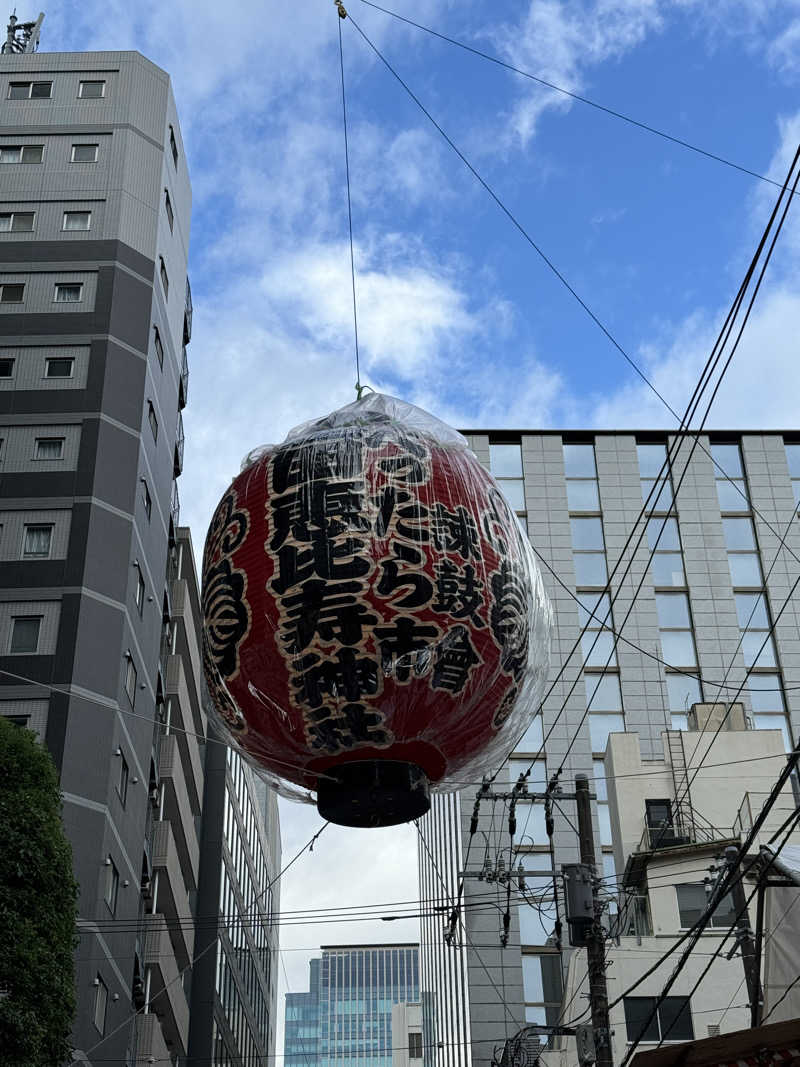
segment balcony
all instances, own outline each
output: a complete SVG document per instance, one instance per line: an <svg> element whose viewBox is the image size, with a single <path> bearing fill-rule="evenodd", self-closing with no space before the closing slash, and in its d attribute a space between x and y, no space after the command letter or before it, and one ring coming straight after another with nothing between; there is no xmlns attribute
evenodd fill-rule
<svg viewBox="0 0 800 1067"><path fill-rule="evenodd" d="M170 1063L171 1059L164 1037L159 1019L153 1012L136 1015L136 1064Z"/></svg>
<svg viewBox="0 0 800 1067"><path fill-rule="evenodd" d="M199 865L199 848L193 814L190 806L186 781L176 735L170 734L163 737L160 756L160 775L164 793L164 816L171 822L186 887L190 890L196 889Z"/></svg>
<svg viewBox="0 0 800 1067"><path fill-rule="evenodd" d="M192 811L199 816L202 803L204 776L198 740L193 733L205 733L205 724L201 717L200 700L195 692L193 700L182 657L173 654L166 659L166 692L170 710L170 724L174 728L183 763Z"/></svg>
<svg viewBox="0 0 800 1067"><path fill-rule="evenodd" d="M145 916L145 927L143 961L150 973L150 1011L159 1018L165 1041L181 1056L185 1056L188 1044L189 1009L185 993L180 979L178 966L164 917L159 915Z"/></svg>
<svg viewBox="0 0 800 1067"><path fill-rule="evenodd" d="M183 338L184 344L188 344L191 340L193 308L191 290L189 279L187 275L186 288L186 298L184 318L184 325Z"/></svg>
<svg viewBox="0 0 800 1067"><path fill-rule="evenodd" d="M790 787L785 787L767 816L754 844L765 844L773 834L785 826L787 818L797 809ZM765 792L747 792L744 796L734 823L734 831L737 836L745 837L752 829L754 821L760 813L769 794Z"/></svg>
<svg viewBox="0 0 800 1067"><path fill-rule="evenodd" d="M167 919L172 936L172 942L179 968L187 967L192 959L194 944L194 928L186 920L189 913L189 902L174 836L170 822L159 821L154 824L153 835L153 866L158 875L158 885L156 901L157 912Z"/></svg>
<svg viewBox="0 0 800 1067"><path fill-rule="evenodd" d="M182 350L181 366L179 384L179 404L182 409L186 406L188 397L188 387L189 373L187 351L184 343Z"/></svg>
<svg viewBox="0 0 800 1067"><path fill-rule="evenodd" d="M171 537L175 538L180 516L180 501L177 483L173 481L170 504L170 521L173 528Z"/></svg>
<svg viewBox="0 0 800 1067"><path fill-rule="evenodd" d="M641 883L648 863L653 854L739 842L738 831L729 827L715 827L693 807L665 802L651 802L665 809L656 813L656 807L650 808L644 818L643 832L636 850L628 857L623 878L623 886L637 885Z"/></svg>
<svg viewBox="0 0 800 1067"><path fill-rule="evenodd" d="M185 439L182 416L179 410L177 423L175 447L174 452L173 473L174 477L178 477L181 473L183 469Z"/></svg>

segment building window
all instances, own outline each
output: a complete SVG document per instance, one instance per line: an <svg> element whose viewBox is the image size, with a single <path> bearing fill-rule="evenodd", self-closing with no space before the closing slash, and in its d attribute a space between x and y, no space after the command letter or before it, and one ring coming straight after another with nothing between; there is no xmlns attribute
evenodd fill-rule
<svg viewBox="0 0 800 1067"><path fill-rule="evenodd" d="M164 259L160 255L159 259L160 263L160 276L165 296L168 298L169 286L169 281Z"/></svg>
<svg viewBox="0 0 800 1067"><path fill-rule="evenodd" d="M524 530L526 525L526 511L521 448L521 444L490 444L490 470Z"/></svg>
<svg viewBox="0 0 800 1067"><path fill-rule="evenodd" d="M54 438L38 438L35 440L34 459L39 460L59 460L63 459L64 451L64 437Z"/></svg>
<svg viewBox="0 0 800 1067"><path fill-rule="evenodd" d="M525 1020L527 1024L556 1025L560 1009L562 988L561 977L560 955L556 953L524 953L522 957L523 985L525 1002Z"/></svg>
<svg viewBox="0 0 800 1067"><path fill-rule="evenodd" d="M523 760L511 758L509 762L509 782L512 787L519 779L520 774L524 774L530 766L530 774L527 780L528 791L543 793L547 787L546 761L542 759L531 762L528 758ZM523 843L536 845L547 846L549 842L546 830L544 803L540 801L533 801L525 806L529 809L523 821L525 827L524 834L528 839Z"/></svg>
<svg viewBox="0 0 800 1067"><path fill-rule="evenodd" d="M165 198L165 209L170 229L172 232L174 227L174 214L169 193L167 189L164 190Z"/></svg>
<svg viewBox="0 0 800 1067"><path fill-rule="evenodd" d="M117 785L117 789L123 808L126 803L129 778L129 768L124 756L120 753L120 765Z"/></svg>
<svg viewBox="0 0 800 1067"><path fill-rule="evenodd" d="M688 596L682 592L657 592L655 596L658 622L661 641L662 655L669 665L679 667L696 667L697 663Z"/></svg>
<svg viewBox="0 0 800 1067"><path fill-rule="evenodd" d="M637 444L637 454L639 466L642 497L648 513L658 512L667 513L671 511L674 504L666 446L666 444Z"/></svg>
<svg viewBox="0 0 800 1067"><path fill-rule="evenodd" d="M109 855L107 858L107 875L105 893L105 901L113 915L116 910L119 884L119 873L112 859Z"/></svg>
<svg viewBox="0 0 800 1067"><path fill-rule="evenodd" d="M607 593L577 592L579 625L582 631L581 644L584 666L590 668L617 667L617 662L613 634L608 620L612 619L610 599Z"/></svg>
<svg viewBox="0 0 800 1067"><path fill-rule="evenodd" d="M95 977L95 995L93 1021L95 1026L102 1036L105 1032L107 1003L108 999L108 991L106 986L99 974Z"/></svg>
<svg viewBox="0 0 800 1067"><path fill-rule="evenodd" d="M676 730L686 730L688 726L688 712L694 704L702 702L703 698L701 682L698 676L689 674L667 672L666 677L667 697L668 707L671 717L671 729Z"/></svg>
<svg viewBox="0 0 800 1067"><path fill-rule="evenodd" d="M12 378L14 373L15 360L12 358L0 358L0 379L5 378Z"/></svg>
<svg viewBox="0 0 800 1067"><path fill-rule="evenodd" d="M625 730L619 677L615 674L584 674L586 701L590 702L589 727L592 751L601 756L605 751L609 732L621 732Z"/></svg>
<svg viewBox="0 0 800 1067"><path fill-rule="evenodd" d="M753 721L756 729L780 729L783 735L786 752L794 750L788 726L781 677L778 673L757 672L750 675L747 681L747 686L753 712Z"/></svg>
<svg viewBox="0 0 800 1067"><path fill-rule="evenodd" d="M103 80L83 80L79 82L79 88L78 97L85 99L96 99L103 98L105 94L105 88L106 82Z"/></svg>
<svg viewBox="0 0 800 1067"><path fill-rule="evenodd" d="M140 616L142 615L145 595L145 583L138 563L135 567L136 577L135 602Z"/></svg>
<svg viewBox="0 0 800 1067"><path fill-rule="evenodd" d="M135 705L137 674L136 666L130 653L127 653L127 660L125 682L125 690L131 706Z"/></svg>
<svg viewBox="0 0 800 1067"><path fill-rule="evenodd" d="M154 346L160 367L163 369L164 353L163 345L158 328L155 326L153 327L154 333Z"/></svg>
<svg viewBox="0 0 800 1067"><path fill-rule="evenodd" d="M689 999L684 997L666 997L661 1002L652 1020L647 1027L639 1040L646 1042L675 1041L686 1041L694 1038ZM658 1002L657 997L625 997L624 1002L627 1036L629 1043L637 1039Z"/></svg>
<svg viewBox="0 0 800 1067"><path fill-rule="evenodd" d="M146 480L141 478L142 490L142 495L146 517L150 520L152 509L152 500Z"/></svg>
<svg viewBox="0 0 800 1067"><path fill-rule="evenodd" d="M4 283L0 285L0 303L22 303L24 299L24 291L25 287L23 283Z"/></svg>
<svg viewBox="0 0 800 1067"><path fill-rule="evenodd" d="M71 162L76 163L93 163L97 161L99 145L88 143L72 144L71 155Z"/></svg>
<svg viewBox="0 0 800 1067"><path fill-rule="evenodd" d="M0 164L6 163L10 164L14 163L33 164L42 163L44 145L19 145L17 146L0 146Z"/></svg>
<svg viewBox="0 0 800 1067"><path fill-rule="evenodd" d="M751 509L739 444L716 444L712 445L712 456L715 467L716 487L721 512L746 512Z"/></svg>
<svg viewBox="0 0 800 1067"><path fill-rule="evenodd" d="M690 928L697 922L707 909L709 894L702 883L695 884L684 884L675 886L680 917L681 928ZM729 929L736 923L737 913L730 893L727 893L720 901L709 921L710 927Z"/></svg>
<svg viewBox="0 0 800 1067"><path fill-rule="evenodd" d="M34 228L35 212L5 212L0 214L0 232L32 232Z"/></svg>
<svg viewBox="0 0 800 1067"><path fill-rule="evenodd" d="M678 524L674 517L650 518L646 527L648 545L652 554L650 562L651 574L654 586L659 587L686 586Z"/></svg>
<svg viewBox="0 0 800 1067"><path fill-rule="evenodd" d="M42 616L17 616L12 619L10 654L37 654Z"/></svg>
<svg viewBox="0 0 800 1067"><path fill-rule="evenodd" d="M422 1059L423 1053L422 1036L422 1032L408 1032L408 1054L410 1059Z"/></svg>
<svg viewBox="0 0 800 1067"><path fill-rule="evenodd" d="M157 440L158 434L158 422L152 401L148 400L148 420L153 436L154 440Z"/></svg>
<svg viewBox="0 0 800 1067"><path fill-rule="evenodd" d="M53 524L25 525L23 543L23 558L48 558L51 551L53 528Z"/></svg>
<svg viewBox="0 0 800 1067"><path fill-rule="evenodd" d="M785 448L789 474L796 505L800 505L800 444L786 441Z"/></svg>
<svg viewBox="0 0 800 1067"><path fill-rule="evenodd" d="M9 83L8 100L14 100L37 99L50 99L52 92L52 81L30 81L28 82L13 82Z"/></svg>
<svg viewBox="0 0 800 1067"><path fill-rule="evenodd" d="M72 303L81 302L82 298L83 283L56 283L54 294L54 302L65 303Z"/></svg>
<svg viewBox="0 0 800 1067"><path fill-rule="evenodd" d="M66 231L89 231L91 226L91 211L65 211L63 215L62 229Z"/></svg>
<svg viewBox="0 0 800 1067"><path fill-rule="evenodd" d="M178 149L173 126L169 125L169 140L170 148L175 168L177 169L178 159Z"/></svg>
<svg viewBox="0 0 800 1067"><path fill-rule="evenodd" d="M45 370L45 378L72 378L74 371L74 358L70 357L52 357L46 359Z"/></svg>

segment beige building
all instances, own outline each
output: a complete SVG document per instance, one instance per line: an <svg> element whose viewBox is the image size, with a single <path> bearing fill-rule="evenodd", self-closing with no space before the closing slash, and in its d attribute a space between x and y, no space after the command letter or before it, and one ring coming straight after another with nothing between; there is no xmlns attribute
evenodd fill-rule
<svg viewBox="0 0 800 1067"><path fill-rule="evenodd" d="M691 709L688 731L663 731L665 759L643 760L637 733L611 733L604 762L605 778L596 778L598 822L609 829L619 881L619 897L608 882L609 928L607 980L610 1002L621 996L695 923L704 910L726 847L743 842L786 760L781 730L751 730L741 705L733 705L721 731L715 734L726 706L702 704ZM723 899L667 997L660 1006L639 1047L644 1050L663 1043L699 1039L748 1028L750 1022L747 988L740 954L727 958L736 941L731 936L695 990L695 985L733 923L737 911L728 895ZM620 1062L630 1041L637 1036L681 955L677 950L610 1011L614 1062ZM587 954L581 950L572 953L566 975L562 1015L563 1023L588 1022ZM796 806L791 785L785 787L748 854L755 857ZM575 1064L574 1039L565 1038L560 1050L544 1055L552 1062ZM766 924L765 949L784 935ZM745 879L745 896L749 897L756 879ZM755 898L749 908L751 927L755 922ZM794 845L800 838L796 832L789 838Z"/></svg>
<svg viewBox="0 0 800 1067"><path fill-rule="evenodd" d="M421 1003L400 1002L392 1006L391 1026L392 1042L392 1067L421 1067L423 1056L422 1010Z"/></svg>

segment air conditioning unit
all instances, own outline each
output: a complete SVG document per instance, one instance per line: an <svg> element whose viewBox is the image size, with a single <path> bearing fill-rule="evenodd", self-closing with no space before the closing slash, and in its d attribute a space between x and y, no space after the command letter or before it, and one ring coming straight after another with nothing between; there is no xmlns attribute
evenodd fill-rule
<svg viewBox="0 0 800 1067"><path fill-rule="evenodd" d="M693 704L688 714L688 730L700 732L707 731L714 732L718 730L741 731L748 729L743 703L737 702L731 703L719 702L713 703L699 703Z"/></svg>

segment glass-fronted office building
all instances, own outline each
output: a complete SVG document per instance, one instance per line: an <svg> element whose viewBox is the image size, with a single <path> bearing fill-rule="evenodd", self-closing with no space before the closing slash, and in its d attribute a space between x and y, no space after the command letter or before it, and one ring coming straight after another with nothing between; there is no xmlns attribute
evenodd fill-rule
<svg viewBox="0 0 800 1067"><path fill-rule="evenodd" d="M394 1039L405 1046L406 1034L392 1036L392 1005L418 1003L420 999L419 964L419 946L415 944L323 946L321 959L311 960L310 992L286 994L285 1056L288 1067L343 1067L357 1061L361 1067L391 1067Z"/></svg>

